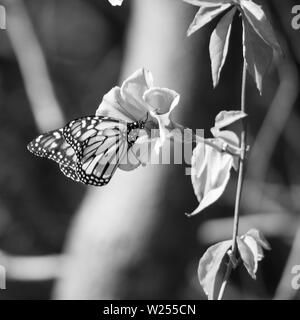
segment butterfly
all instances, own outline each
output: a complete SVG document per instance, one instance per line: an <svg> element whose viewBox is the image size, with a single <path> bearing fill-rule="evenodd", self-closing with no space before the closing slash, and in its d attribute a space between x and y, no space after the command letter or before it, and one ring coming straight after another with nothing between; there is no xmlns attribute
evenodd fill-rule
<svg viewBox="0 0 300 320"><path fill-rule="evenodd" d="M130 150L139 136L139 130L144 129L146 121L128 122L110 117L96 116L88 116L73 120L64 127L39 136L28 144L28 150L37 156L48 158L58 163L63 174L76 181L95 186L107 185L118 167L125 165Z"/></svg>

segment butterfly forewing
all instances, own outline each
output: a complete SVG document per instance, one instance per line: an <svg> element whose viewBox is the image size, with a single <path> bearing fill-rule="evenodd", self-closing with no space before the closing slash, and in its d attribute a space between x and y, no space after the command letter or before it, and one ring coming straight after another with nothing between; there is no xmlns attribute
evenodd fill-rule
<svg viewBox="0 0 300 320"><path fill-rule="evenodd" d="M91 116L71 121L64 129L63 133L65 138L74 149L78 158L78 162L76 168L79 178L83 183L100 186L107 184L110 180L118 166L120 160L128 150L127 131L127 123L113 118L96 116Z"/></svg>
<svg viewBox="0 0 300 320"><path fill-rule="evenodd" d="M127 126L126 122L116 119L108 117L94 116L87 116L72 121L67 125L63 128L63 134L66 140L74 149L77 155L77 156L81 157L84 149L87 147L88 142L91 138L95 138L90 143L95 142L100 140L104 141L104 137L113 136L126 135L127 130Z"/></svg>

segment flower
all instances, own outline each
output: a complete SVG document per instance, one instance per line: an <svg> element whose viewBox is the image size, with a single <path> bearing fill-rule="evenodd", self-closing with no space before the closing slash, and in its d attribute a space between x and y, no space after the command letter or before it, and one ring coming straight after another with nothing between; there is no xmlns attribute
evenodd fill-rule
<svg viewBox="0 0 300 320"><path fill-rule="evenodd" d="M110 5L117 6L121 6L123 2L123 0L110 0L108 1L112 4Z"/></svg>
<svg viewBox="0 0 300 320"><path fill-rule="evenodd" d="M165 88L154 87L152 74L147 69L140 69L135 72L127 79L123 83L120 87L115 87L105 94L101 103L96 112L96 115L113 117L128 122L136 122L141 120L145 120L145 128L139 132L139 137L129 151L128 156L130 164L127 166L119 166L124 170L131 170L148 161L148 152L143 153L143 150L149 150L149 147L154 146L156 153L172 133L173 129L182 127L171 120L170 117L171 113L178 104L180 97L178 93L172 90Z"/></svg>
<svg viewBox="0 0 300 320"><path fill-rule="evenodd" d="M247 65L247 69L255 80L258 90L262 93L262 81L274 58L282 55L282 50L276 38L274 31L265 14L262 8L251 0L182 0L200 8L195 17L188 30L188 36L201 28L222 13L226 12L211 35L210 44L210 53L212 69L212 74L214 86L218 85L221 71L225 62L227 55L232 22L236 11L239 11L242 17L243 29L243 54Z"/></svg>

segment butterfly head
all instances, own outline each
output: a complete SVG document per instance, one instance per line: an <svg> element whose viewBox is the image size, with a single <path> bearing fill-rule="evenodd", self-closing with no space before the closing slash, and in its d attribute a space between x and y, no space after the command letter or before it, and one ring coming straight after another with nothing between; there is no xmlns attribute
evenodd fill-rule
<svg viewBox="0 0 300 320"><path fill-rule="evenodd" d="M139 134L139 130L145 128L145 124L148 118L148 112L145 120L141 120L127 124L127 139L130 144L133 144L137 139Z"/></svg>

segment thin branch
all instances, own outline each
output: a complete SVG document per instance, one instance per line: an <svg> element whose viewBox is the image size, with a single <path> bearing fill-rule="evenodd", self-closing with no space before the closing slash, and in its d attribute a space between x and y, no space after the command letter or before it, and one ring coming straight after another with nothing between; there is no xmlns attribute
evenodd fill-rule
<svg viewBox="0 0 300 320"><path fill-rule="evenodd" d="M41 132L46 131L61 126L64 122L64 118L60 107L55 96L54 89L52 85L44 56L26 8L22 0L3 0L7 10L7 33L16 56L24 82L25 87L35 121L38 128Z"/></svg>
<svg viewBox="0 0 300 320"><path fill-rule="evenodd" d="M5 253L7 252L0 251L0 264L5 267L7 279L22 281L42 281L57 279L60 275L61 266L63 261L63 256L57 255L33 256L16 256Z"/></svg>
<svg viewBox="0 0 300 320"><path fill-rule="evenodd" d="M238 234L239 216L243 182L244 176L244 167L246 151L247 126L247 121L245 117L242 121L241 145L241 157L239 161L239 171L237 187L235 207L234 218L234 223L232 243L232 254L235 255L236 247L236 238ZM243 72L242 82L241 105L241 111L246 113L245 101L246 95L246 81L247 71L246 62L244 59Z"/></svg>
<svg viewBox="0 0 300 320"><path fill-rule="evenodd" d="M242 121L241 146L240 144L241 152L241 156L239 160L238 178L236 195L234 215L233 235L232 238L232 250L230 254L230 260L227 266L227 269L219 293L218 300L222 300L227 284L233 268L233 263L236 259L237 238L238 234L241 202L242 189L244 177L244 172L245 158L247 146L247 120L245 117ZM246 113L246 89L247 69L246 62L244 59L243 68L242 82L241 99L241 111Z"/></svg>

